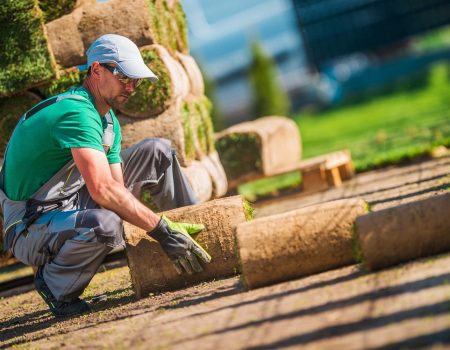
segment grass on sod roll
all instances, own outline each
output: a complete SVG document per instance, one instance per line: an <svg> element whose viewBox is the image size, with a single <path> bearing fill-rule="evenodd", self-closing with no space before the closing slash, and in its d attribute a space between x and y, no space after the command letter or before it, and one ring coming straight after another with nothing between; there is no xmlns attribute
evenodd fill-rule
<svg viewBox="0 0 450 350"><path fill-rule="evenodd" d="M200 118L200 127L198 131L197 130L199 140L201 145L203 145L205 154L211 153L215 151L215 143L214 130L212 121L211 117L212 105L211 101L205 96L203 96L196 105Z"/></svg>
<svg viewBox="0 0 450 350"><path fill-rule="evenodd" d="M189 49L188 35L187 24L186 16L182 6L181 2L178 0L174 7L172 15L174 19L176 24L177 34L177 50L183 53L188 53Z"/></svg>
<svg viewBox="0 0 450 350"><path fill-rule="evenodd" d="M164 64L155 51L149 50L145 50L141 52L145 62L151 67L151 69L159 79L155 82L150 82L146 80L138 87L135 94L131 96L125 106L126 110L136 112L155 111L154 115L161 113L164 109L164 105L172 93L171 84L169 80L169 74Z"/></svg>
<svg viewBox="0 0 450 350"><path fill-rule="evenodd" d="M59 79L54 80L48 84L44 85L39 88L40 93L46 98L62 93L68 90L72 87L77 86L81 86L86 76L87 71L83 71L81 72L76 69L62 71Z"/></svg>
<svg viewBox="0 0 450 350"><path fill-rule="evenodd" d="M299 113L294 118L300 128L302 136L303 159L346 148L350 149L357 173L363 171L386 165L398 163L426 155L434 148L441 145L450 146L450 64L436 64L429 72L427 84L412 90L398 91L385 96L381 96L353 105L348 105L315 114ZM301 180L296 172L243 184L239 188L239 193L250 199L278 192L281 188L298 187Z"/></svg>
<svg viewBox="0 0 450 350"><path fill-rule="evenodd" d="M149 17L151 22L149 27L154 29L154 34L153 32L155 43L163 44L164 28L164 19L160 14L162 10L161 0L147 0L148 5Z"/></svg>
<svg viewBox="0 0 450 350"><path fill-rule="evenodd" d="M162 9L161 13L163 17L164 25L163 40L164 40L162 44L171 52L177 50L177 24L166 0L162 0L162 5L163 11Z"/></svg>
<svg viewBox="0 0 450 350"><path fill-rule="evenodd" d="M254 209L251 204L250 202L245 199L243 199L243 205L246 221L250 221L254 219L255 215L254 213Z"/></svg>
<svg viewBox="0 0 450 350"><path fill-rule="evenodd" d="M39 6L43 13L43 17L46 24L47 23L63 16L72 12L75 7L77 0L39 0Z"/></svg>
<svg viewBox="0 0 450 350"><path fill-rule="evenodd" d="M188 51L187 29L186 18L182 7L178 0L174 5L172 10L166 0L148 0L148 8L151 26L154 30L155 43L162 45L171 52L178 51L185 53L189 52Z"/></svg>
<svg viewBox="0 0 450 350"><path fill-rule="evenodd" d="M191 109L192 107L189 102L183 101L181 105L181 114L183 130L184 134L185 150L185 154L187 159L191 160L195 159L196 153L194 141L194 134L192 129L191 118Z"/></svg>
<svg viewBox="0 0 450 350"><path fill-rule="evenodd" d="M220 156L220 159L229 180L232 179L236 179L243 175L254 172L261 172L262 168L261 151L260 152L261 145L258 136L254 134L230 134L216 141L216 147Z"/></svg>
<svg viewBox="0 0 450 350"><path fill-rule="evenodd" d="M0 21L3 25L0 26L0 75L0 96L7 96L17 92L25 90L42 82L49 80L55 76L55 66L47 45L47 41L44 33L42 13L37 4L37 0L3 0L0 5Z"/></svg>
<svg viewBox="0 0 450 350"><path fill-rule="evenodd" d="M215 140L212 122L210 115L211 111L211 103L207 97L203 96L202 98L194 101L186 102L185 108L189 111L190 127L192 133L198 143L201 153L205 155L215 151Z"/></svg>

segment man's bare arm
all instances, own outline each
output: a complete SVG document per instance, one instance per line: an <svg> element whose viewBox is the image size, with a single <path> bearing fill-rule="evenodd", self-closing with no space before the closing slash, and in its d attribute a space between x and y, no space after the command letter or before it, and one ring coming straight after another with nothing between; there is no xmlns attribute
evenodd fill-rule
<svg viewBox="0 0 450 350"><path fill-rule="evenodd" d="M123 185L124 185L124 183L122 167L121 163L116 163L112 164L109 164L110 169L112 177L118 182Z"/></svg>
<svg viewBox="0 0 450 350"><path fill-rule="evenodd" d="M72 155L77 167L84 179L88 190L93 200L101 206L115 212L123 219L147 231L153 230L157 225L160 219L159 216L154 213L133 196L131 192L121 183L114 178L104 152L88 148L72 148Z"/></svg>

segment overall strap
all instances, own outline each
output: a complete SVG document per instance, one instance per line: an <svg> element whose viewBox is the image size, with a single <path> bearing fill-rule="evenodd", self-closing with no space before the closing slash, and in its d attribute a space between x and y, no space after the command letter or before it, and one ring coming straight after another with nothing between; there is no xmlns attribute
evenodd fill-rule
<svg viewBox="0 0 450 350"><path fill-rule="evenodd" d="M24 119L22 120L26 120L30 118L38 112L43 109L57 102L65 99L86 100L88 100L86 98L80 95L74 94L63 94L65 95L61 95L50 98L40 103L33 107L28 111L24 114Z"/></svg>
<svg viewBox="0 0 450 350"><path fill-rule="evenodd" d="M115 137L114 128L114 124L112 116L110 112L108 112L105 116L105 118L107 122L107 126L103 133L102 143L106 154L107 153L108 153L112 146L114 142Z"/></svg>
<svg viewBox="0 0 450 350"><path fill-rule="evenodd" d="M43 109L59 101L66 99L87 100L84 96L75 94L64 94L62 95L56 96L48 99L38 104L25 113L22 121L26 120L30 118L38 112ZM105 116L107 123L107 127L103 130L102 142L105 153L108 153L112 146L115 138L114 128L114 124L112 116L109 111Z"/></svg>

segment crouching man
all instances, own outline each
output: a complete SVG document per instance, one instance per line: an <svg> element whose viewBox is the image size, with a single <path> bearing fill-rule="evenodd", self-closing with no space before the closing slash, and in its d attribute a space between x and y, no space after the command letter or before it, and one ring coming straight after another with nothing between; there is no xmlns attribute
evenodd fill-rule
<svg viewBox="0 0 450 350"><path fill-rule="evenodd" d="M39 103L24 114L18 123L8 144L0 177L0 201L4 217L4 248L11 251L21 262L38 267L35 279L35 287L55 316L69 316L83 313L90 310L88 303L79 299L105 257L113 248L124 245L122 219L145 230L160 243L179 273L203 270L197 258L206 263L212 258L188 234L189 225L181 226L157 215L138 200L143 188L148 189L159 208L165 210L196 203L196 199L189 184L181 171L178 161L169 141L162 139L147 139L122 152L120 126L112 109L125 103L143 79L154 81L158 79L144 62L136 45L124 36L109 34L97 39L87 51L88 73L83 85Z"/></svg>

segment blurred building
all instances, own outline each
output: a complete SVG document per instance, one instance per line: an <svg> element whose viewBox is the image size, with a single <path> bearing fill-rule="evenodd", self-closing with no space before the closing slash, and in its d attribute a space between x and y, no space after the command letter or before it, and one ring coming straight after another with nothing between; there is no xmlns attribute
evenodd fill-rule
<svg viewBox="0 0 450 350"><path fill-rule="evenodd" d="M411 51L410 38L414 36L450 23L450 2L446 0L240 0L221 2L210 0L181 0L188 20L191 54L196 57L207 76L217 83L216 93L218 102L227 119L227 125L248 118L251 93L247 81L247 71L250 60L250 43L255 40L260 41L266 50L276 60L283 86L291 95L294 109L309 104L339 103L344 96L382 85L409 74L435 61L450 58L450 48L429 52L415 53Z"/></svg>
<svg viewBox="0 0 450 350"><path fill-rule="evenodd" d="M181 0L187 16L191 53L199 62L202 68L208 77L216 82L217 87L216 91L217 99L221 109L227 117L228 125L248 117L250 93L246 77L247 69L251 59L250 54L250 43L256 40L261 42L266 51L277 61L283 86L290 91L297 89L299 85L307 83L308 73L306 59L301 36L298 31L298 24L292 0L230 0L222 2L211 0Z"/></svg>
<svg viewBox="0 0 450 350"><path fill-rule="evenodd" d="M328 88L328 101L338 101L344 95L386 84L403 76L410 75L425 66L438 60L448 60L450 56L448 48L432 52L414 52L411 47L411 38L450 23L450 0L313 0L293 0L309 66L314 71L321 73L321 83Z"/></svg>

